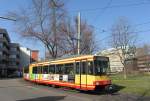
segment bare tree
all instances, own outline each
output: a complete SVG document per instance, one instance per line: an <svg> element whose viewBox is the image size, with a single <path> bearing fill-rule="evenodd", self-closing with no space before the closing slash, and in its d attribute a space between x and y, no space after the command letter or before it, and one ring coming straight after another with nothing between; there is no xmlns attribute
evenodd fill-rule
<svg viewBox="0 0 150 101"><path fill-rule="evenodd" d="M60 31L62 34L61 41L60 41L61 43L59 44L62 49L64 52L64 53L73 55L77 54L77 41L80 39L77 39L77 20L75 17L74 23L71 23L71 21L64 21L60 26ZM94 38L93 27L87 24L86 21L82 21L81 26L81 31L80 46L80 54L89 54L93 53L95 48L96 48Z"/></svg>
<svg viewBox="0 0 150 101"><path fill-rule="evenodd" d="M16 24L18 33L19 33L24 37L29 38L33 38L37 39L43 43L47 48L49 56L52 58L56 58L62 56L66 54L70 54L73 55L77 53L77 19L74 20L76 21L71 21L71 19L69 23L66 16L67 14L64 8L64 2L60 0L32 0L31 5L31 7L27 9L22 9L18 12L10 12L9 15L10 16L16 19ZM88 54L93 52L95 48L94 44L93 29L91 26L86 23L86 21L81 24L81 40L80 38L81 44L81 54Z"/></svg>
<svg viewBox="0 0 150 101"><path fill-rule="evenodd" d="M80 38L81 43L81 47L80 51L81 49L80 53L83 54L89 54L93 53L96 49L97 48L95 42L94 34L94 30L92 26L88 25L86 21L82 23L81 26L81 40Z"/></svg>
<svg viewBox="0 0 150 101"><path fill-rule="evenodd" d="M128 19L122 18L121 18L112 26L111 39L111 44L113 48L114 46L115 50L116 48L117 54L120 58L122 65L123 63L124 78L126 79L127 76L125 75L127 75L126 60L132 57L134 57L135 53L135 48L136 50L135 46L136 38L135 34L136 35L133 30L131 26L127 20Z"/></svg>
<svg viewBox="0 0 150 101"><path fill-rule="evenodd" d="M32 0L30 8L26 9L22 9L18 12L10 12L9 15L10 16L15 18L16 19L16 23L17 29L20 34L25 37L32 38L30 37L35 38L41 41L47 48L49 53L52 58L56 58L57 57L59 52L58 47L58 41L60 36L58 30L58 26L64 18L65 15L64 4L61 0Z"/></svg>

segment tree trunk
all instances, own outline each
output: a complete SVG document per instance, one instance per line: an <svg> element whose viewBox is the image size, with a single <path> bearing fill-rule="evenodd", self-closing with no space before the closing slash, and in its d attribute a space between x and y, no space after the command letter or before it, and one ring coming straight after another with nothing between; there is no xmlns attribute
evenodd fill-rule
<svg viewBox="0 0 150 101"><path fill-rule="evenodd" d="M127 73L125 65L124 67L124 71L123 69L124 74L122 75L124 75L124 79L127 79Z"/></svg>

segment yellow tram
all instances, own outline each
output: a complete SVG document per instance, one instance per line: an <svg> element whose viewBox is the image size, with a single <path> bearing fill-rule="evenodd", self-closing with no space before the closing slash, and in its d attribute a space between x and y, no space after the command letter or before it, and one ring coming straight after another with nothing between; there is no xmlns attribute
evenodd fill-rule
<svg viewBox="0 0 150 101"><path fill-rule="evenodd" d="M50 61L39 62L31 64L30 64L28 68L24 68L24 74L23 76L25 80L28 80L33 82L51 85L56 86L62 86L69 87L81 90L95 90L99 88L104 88L109 85L111 84L111 80L109 78L106 74L106 73L109 68L109 58L107 57L91 55L82 55L80 56L76 56L68 58L64 58Z"/></svg>

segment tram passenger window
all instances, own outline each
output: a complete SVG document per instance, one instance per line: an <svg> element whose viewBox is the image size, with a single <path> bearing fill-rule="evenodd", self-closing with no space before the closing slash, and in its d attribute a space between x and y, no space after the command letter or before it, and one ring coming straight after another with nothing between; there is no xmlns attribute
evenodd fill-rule
<svg viewBox="0 0 150 101"><path fill-rule="evenodd" d="M49 73L51 74L55 74L55 65L50 65L49 68Z"/></svg>
<svg viewBox="0 0 150 101"><path fill-rule="evenodd" d="M41 74L41 67L39 65L37 68L37 74Z"/></svg>
<svg viewBox="0 0 150 101"><path fill-rule="evenodd" d="M64 68L64 72L65 74L69 74L73 75L74 73L74 67L73 63L69 63L71 64L65 64Z"/></svg>
<svg viewBox="0 0 150 101"><path fill-rule="evenodd" d="M48 74L48 66L44 66L43 69L43 74Z"/></svg>
<svg viewBox="0 0 150 101"><path fill-rule="evenodd" d="M63 74L63 65L56 65L56 74Z"/></svg>
<svg viewBox="0 0 150 101"><path fill-rule="evenodd" d="M82 62L82 68L81 66L82 70L82 74L86 74L87 68L86 69L87 65L86 62Z"/></svg>
<svg viewBox="0 0 150 101"><path fill-rule="evenodd" d="M79 74L80 73L80 69L79 66L80 68L80 63L78 61L76 64L76 74Z"/></svg>
<svg viewBox="0 0 150 101"><path fill-rule="evenodd" d="M27 67L24 68L24 73L29 73L29 68Z"/></svg>
<svg viewBox="0 0 150 101"><path fill-rule="evenodd" d="M33 71L32 72L33 74L37 74L37 67L33 67Z"/></svg>
<svg viewBox="0 0 150 101"><path fill-rule="evenodd" d="M91 74L92 76L93 72L93 62L88 62L88 74Z"/></svg>

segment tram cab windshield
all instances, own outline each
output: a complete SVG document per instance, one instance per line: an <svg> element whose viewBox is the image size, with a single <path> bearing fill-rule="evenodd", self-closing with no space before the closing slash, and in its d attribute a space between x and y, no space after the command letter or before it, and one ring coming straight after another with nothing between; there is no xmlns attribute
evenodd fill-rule
<svg viewBox="0 0 150 101"><path fill-rule="evenodd" d="M107 73L107 72L109 65L108 66L109 61L103 60L95 60L94 63L94 67L95 75L106 75Z"/></svg>

